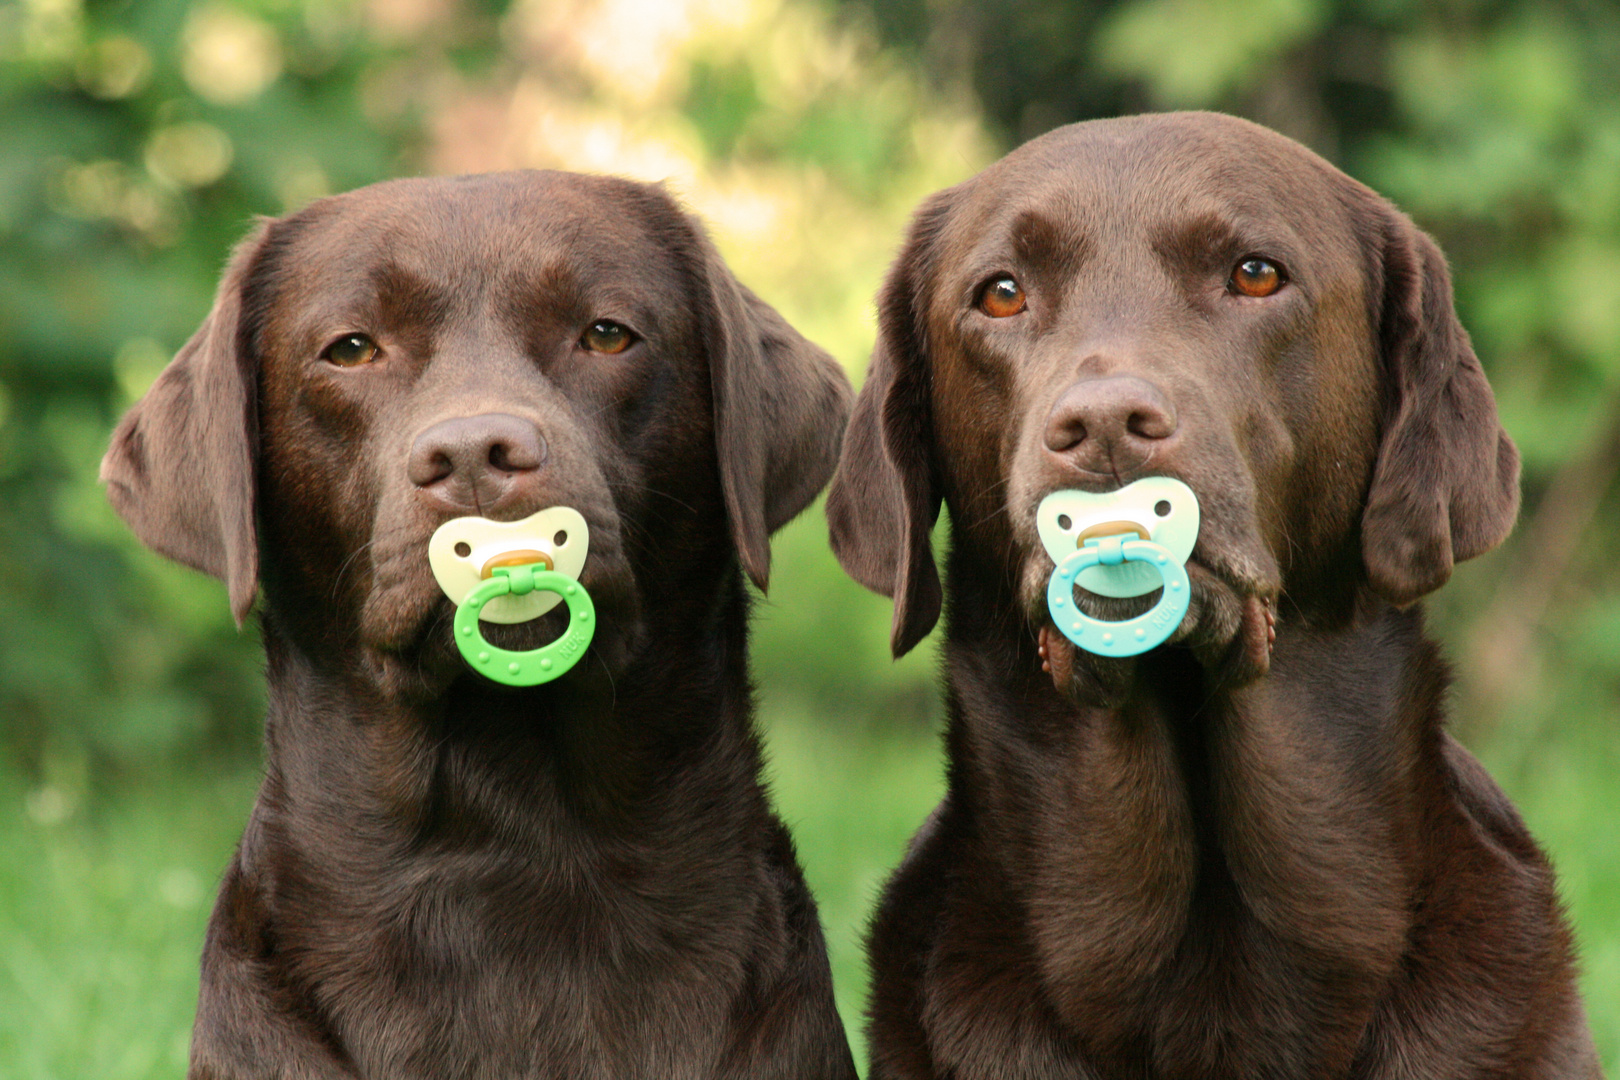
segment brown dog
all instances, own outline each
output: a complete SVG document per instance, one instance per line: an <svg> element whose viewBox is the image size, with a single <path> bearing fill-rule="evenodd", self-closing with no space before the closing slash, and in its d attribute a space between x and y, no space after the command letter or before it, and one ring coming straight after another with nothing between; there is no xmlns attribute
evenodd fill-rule
<svg viewBox="0 0 1620 1080"><path fill-rule="evenodd" d="M932 628L942 600L928 537L942 501L951 513L945 597L949 791L887 887L872 929L871 1078L1279 1078L1592 1077L1597 1071L1549 866L1500 790L1443 728L1446 670L1411 604L1509 532L1517 508L1517 457L1453 306L1442 254L1404 215L1300 146L1246 122L1205 113L1083 123L1047 134L922 206L880 297L880 337L828 501L834 550L853 577L895 599L893 650L902 654ZM1133 660L1082 655L1051 626L1044 595L1053 564L1035 535L1035 506L1054 489L1111 490L1147 474L1179 478L1196 491L1204 518L1190 566L1192 606L1170 643ZM1080 593L1094 616L1115 619L1141 608Z"/></svg>
<svg viewBox="0 0 1620 1080"><path fill-rule="evenodd" d="M266 779L208 928L190 1075L194 1078L853 1078L815 906L761 784L747 668L747 575L765 586L770 533L806 506L831 474L851 394L841 369L732 278L699 228L660 189L609 178L523 173L386 183L327 200L260 228L234 255L207 321L117 430L102 470L115 506L149 546L226 580L238 619L246 615L261 580L269 685ZM595 600L599 627L589 653L567 676L537 688L506 689L469 672L450 639L451 606L430 574L425 545L439 523L466 514L513 520L558 503L581 511L591 532L582 582ZM485 630L497 645L526 650L559 635L565 608L529 623Z"/></svg>

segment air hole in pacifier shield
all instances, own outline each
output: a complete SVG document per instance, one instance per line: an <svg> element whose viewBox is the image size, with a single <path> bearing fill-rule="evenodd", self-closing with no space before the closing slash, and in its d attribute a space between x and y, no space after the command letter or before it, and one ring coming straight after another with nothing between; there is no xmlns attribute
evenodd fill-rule
<svg viewBox="0 0 1620 1080"><path fill-rule="evenodd" d="M1055 567L1047 589L1048 607L1054 626L1077 646L1095 654L1119 657L1138 655L1162 644L1179 626L1189 605L1190 587L1184 566L1196 541L1199 519L1197 498L1188 486L1169 477L1147 477L1112 492L1056 491L1043 498L1036 515L1038 534ZM1162 589L1159 599L1149 610L1133 618L1117 621L1101 620L1086 614L1077 601L1076 589L1111 597L1145 596Z"/></svg>

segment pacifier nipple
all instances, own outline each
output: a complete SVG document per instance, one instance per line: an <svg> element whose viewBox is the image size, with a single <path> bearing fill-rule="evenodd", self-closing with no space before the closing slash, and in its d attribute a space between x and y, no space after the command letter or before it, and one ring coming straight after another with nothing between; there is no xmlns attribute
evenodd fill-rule
<svg viewBox="0 0 1620 1080"><path fill-rule="evenodd" d="M1109 521L1089 526L1079 531L1076 537L1075 547L1082 547L1089 540L1110 536L1133 537L1144 540L1151 539L1151 528L1133 521Z"/></svg>
<svg viewBox="0 0 1620 1080"><path fill-rule="evenodd" d="M480 579L487 580L492 577L496 567L508 567L524 565L541 565L548 570L554 569L554 561L550 555L545 552L531 549L520 549L495 556L485 563L480 573Z"/></svg>

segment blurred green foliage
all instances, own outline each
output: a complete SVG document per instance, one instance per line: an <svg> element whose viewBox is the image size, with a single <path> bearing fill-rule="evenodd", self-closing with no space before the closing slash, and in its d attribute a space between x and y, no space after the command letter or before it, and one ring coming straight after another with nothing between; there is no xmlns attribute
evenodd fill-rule
<svg viewBox="0 0 1620 1080"><path fill-rule="evenodd" d="M415 130L409 120L371 117L357 105L363 74L385 54L358 34L354 19L323 22L288 4L252 9L147 0L137 4L22 3L0 7L0 321L0 737L10 752L40 769L53 760L87 757L104 766L143 763L184 750L252 746L261 696L253 635L238 635L212 587L140 550L107 507L95 475L111 421L140 393L205 314L224 255L257 213L272 212L327 190L377 180L402 167Z"/></svg>
<svg viewBox="0 0 1620 1080"><path fill-rule="evenodd" d="M1620 505L1620 7L1602 0L511 0L0 0L0 838L14 871L0 875L0 999L24 1003L0 1020L0 1072L26 1077L172 1075L188 1019L206 895L246 812L263 699L255 630L232 626L220 586L141 550L107 507L95 474L110 426L202 319L227 252L257 214L281 214L319 196L399 174L539 164L663 176L707 218L738 273L858 374L873 333L870 300L912 205L1023 139L1068 121L1156 108L1216 108L1248 116L1298 138L1398 202L1441 240L1453 262L1459 304L1526 461L1525 521L1504 551L1465 567L1431 607L1461 671L1459 723L1556 855L1586 955L1589 1005L1610 1068L1620 1060L1620 852L1600 830L1620 781ZM794 828L829 926L841 1004L853 1023L863 987L857 937L875 888L939 788L934 653L887 660L889 604L849 583L829 557L816 511L778 537L772 594L760 604L755 650L777 797Z"/></svg>
<svg viewBox="0 0 1620 1080"><path fill-rule="evenodd" d="M787 258L815 259L829 213L864 240L838 246L865 265L818 279L799 266L776 267L789 313L853 364L867 334L860 319L906 207L940 179L918 176L909 126L925 115L901 73L805 8L766 13L717 38L675 28L651 43L679 51L684 68L664 86L616 100L623 87L593 69L591 20L615 16L588 1L484 6L409 0L243 2L26 0L0 7L0 501L0 747L36 776L68 760L86 777L185 755L241 752L256 742L261 696L256 639L232 628L217 587L142 550L108 508L95 476L110 424L142 391L205 314L223 258L256 215L285 213L315 197L456 159L462 109L519 99L535 80L596 114L555 110L583 142L607 129L634 153L637 126L668 112L677 132L696 132L700 158L753 165L768 225L774 214ZM795 618L777 646L809 688L840 686L850 712L904 702L914 721L926 717L932 697L926 670L891 673L879 647L851 662L831 643L856 638L880 646L888 614L830 567L821 548L789 559L819 566L824 589L781 586L817 605L817 633ZM870 229L839 200L888 206L885 231ZM771 185L789 190L775 202L809 207L793 222L771 203ZM773 32L799 63L760 53ZM760 261L743 249L739 268L758 286ZM863 672L854 685L835 673L852 662ZM516 163L568 163L565 151Z"/></svg>

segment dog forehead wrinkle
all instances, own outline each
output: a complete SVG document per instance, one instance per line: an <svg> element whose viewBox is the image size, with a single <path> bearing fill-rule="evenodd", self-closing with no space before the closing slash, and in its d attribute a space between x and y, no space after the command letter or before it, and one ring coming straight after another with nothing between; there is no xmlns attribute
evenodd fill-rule
<svg viewBox="0 0 1620 1080"><path fill-rule="evenodd" d="M565 342L572 343L573 334L592 313L587 288L573 268L562 261L543 261L536 267L517 267L503 271L485 301L489 319L502 327L502 332L528 344L531 350L547 352Z"/></svg>
<svg viewBox="0 0 1620 1080"><path fill-rule="evenodd" d="M1161 259L1179 268L1204 269L1211 260L1230 258L1249 245L1246 237L1229 215L1214 209L1190 214L1175 214L1150 228L1150 243Z"/></svg>
<svg viewBox="0 0 1620 1080"><path fill-rule="evenodd" d="M1020 211L1012 222L1009 230L1012 248L1021 264L1050 279L1048 287L1059 293L1069 280L1094 253L1096 229L1084 205L1068 191L1053 199L1051 208L1034 207Z"/></svg>
<svg viewBox="0 0 1620 1080"><path fill-rule="evenodd" d="M390 260L379 264L368 276L374 294L377 311L383 326L391 329L440 326L451 312L452 298L458 292L437 286L428 278L413 272Z"/></svg>

